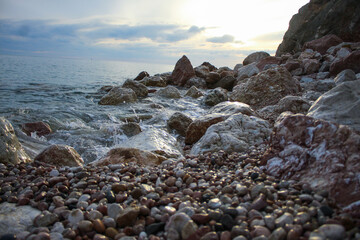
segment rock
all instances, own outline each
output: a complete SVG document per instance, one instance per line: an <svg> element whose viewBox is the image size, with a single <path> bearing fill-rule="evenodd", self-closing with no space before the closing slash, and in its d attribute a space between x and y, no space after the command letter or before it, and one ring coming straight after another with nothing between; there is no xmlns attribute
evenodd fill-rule
<svg viewBox="0 0 360 240"><path fill-rule="evenodd" d="M44 211L34 219L34 225L37 227L46 227L52 225L59 220L58 216L56 214L48 212L49 211Z"/></svg>
<svg viewBox="0 0 360 240"><path fill-rule="evenodd" d="M242 67L238 69L237 74L237 80L238 82L255 75L259 73L260 72L258 67L257 67L256 63L253 63Z"/></svg>
<svg viewBox="0 0 360 240"><path fill-rule="evenodd" d="M92 162L91 165L98 166L107 166L111 164L127 163L132 162L143 165L157 165L161 164L161 162L165 160L165 158L157 154L155 154L149 151L137 149L138 148L113 148L107 153L105 157L104 157L99 160Z"/></svg>
<svg viewBox="0 0 360 240"><path fill-rule="evenodd" d="M340 124L347 125L357 130L360 130L360 111L356 110L360 108L360 80L355 81L345 82L337 86L324 94L319 98L314 103L309 110L307 116L336 122Z"/></svg>
<svg viewBox="0 0 360 240"><path fill-rule="evenodd" d="M198 77L193 77L191 78L186 82L185 87L189 88L193 86L197 87L198 88L206 89L207 87L207 85L205 79Z"/></svg>
<svg viewBox="0 0 360 240"><path fill-rule="evenodd" d="M198 141L205 133L208 128L212 125L225 120L228 116L224 116L223 114L209 114L211 115L206 115L195 120L190 124L186 131L186 135L185 142L187 144L192 144Z"/></svg>
<svg viewBox="0 0 360 240"><path fill-rule="evenodd" d="M133 79L137 81L144 79L143 78L151 76L145 71L141 71L143 72L140 72L136 78Z"/></svg>
<svg viewBox="0 0 360 240"><path fill-rule="evenodd" d="M296 94L301 90L299 82L291 76L291 74L284 67L279 67L275 69L270 69L260 73L256 76L252 77L245 82L238 85L234 87L233 91L230 96L233 101L237 101L241 102L246 103L255 108L260 108L266 106L275 104L282 98L288 95Z"/></svg>
<svg viewBox="0 0 360 240"><path fill-rule="evenodd" d="M98 93L107 93L115 86L108 85L104 85L106 86L102 86L98 91Z"/></svg>
<svg viewBox="0 0 360 240"><path fill-rule="evenodd" d="M287 223L288 224L292 224L294 219L294 217L289 213L284 213L284 214L275 220L276 227L285 227Z"/></svg>
<svg viewBox="0 0 360 240"><path fill-rule="evenodd" d="M276 52L276 56L280 56L285 53L295 53L300 51L304 43L330 34L334 34L344 41L355 42L360 41L360 18L358 14L360 10L360 3L356 0L337 0L333 1L321 0L316 1L312 0L300 9L298 13L294 15L290 21L289 28L285 34L282 42ZM324 48L330 45L324 45L328 42L323 40ZM337 16L347 16L339 20ZM320 46L320 43L316 44L311 44L311 46ZM317 49L321 51L318 47Z"/></svg>
<svg viewBox="0 0 360 240"><path fill-rule="evenodd" d="M188 96L194 98L198 98L204 95L203 93L194 86L193 86L186 92L185 96Z"/></svg>
<svg viewBox="0 0 360 240"><path fill-rule="evenodd" d="M338 85L344 82L351 81L357 80L356 79L356 75L354 71L350 69L346 69L337 74L337 75L334 80L335 84Z"/></svg>
<svg viewBox="0 0 360 240"><path fill-rule="evenodd" d="M224 77L214 84L216 85L212 86L215 88L221 88L225 89L229 91L232 91L235 81L236 80L235 77L231 76L226 76Z"/></svg>
<svg viewBox="0 0 360 240"><path fill-rule="evenodd" d="M128 135L126 136L130 137L134 136L140 133L141 132L142 132L140 125L138 123L130 122L129 123L125 123L125 124L121 126L121 128L125 135Z"/></svg>
<svg viewBox="0 0 360 240"><path fill-rule="evenodd" d="M213 84L220 80L221 79L221 75L217 72L212 71L212 72L209 73L206 79L205 79L208 84Z"/></svg>
<svg viewBox="0 0 360 240"><path fill-rule="evenodd" d="M173 84L181 86L184 86L186 83L190 78L195 76L195 72L191 63L189 59L184 55L181 59L178 60L173 71L171 75L171 80Z"/></svg>
<svg viewBox="0 0 360 240"><path fill-rule="evenodd" d="M208 77L210 70L208 66L204 65L200 65L200 66L194 68L195 75L199 78L206 79Z"/></svg>
<svg viewBox="0 0 360 240"><path fill-rule="evenodd" d="M193 222L195 221L189 220L191 221L187 221L184 226L181 230L181 235L182 239L187 239L197 231L198 227L196 223Z"/></svg>
<svg viewBox="0 0 360 240"><path fill-rule="evenodd" d="M219 87L218 88L208 91L204 97L203 101L206 105L211 106L213 106L221 102L228 101L227 90L223 89Z"/></svg>
<svg viewBox="0 0 360 240"><path fill-rule="evenodd" d="M167 158L175 158L182 157L182 153L178 144L177 140L167 132L163 130L155 128L150 128L132 137L127 141L121 144L121 147L126 148L136 148L140 150L149 151L156 154L163 156Z"/></svg>
<svg viewBox="0 0 360 240"><path fill-rule="evenodd" d="M168 86L165 88L163 88L157 91L156 94L158 96L164 97L167 98L175 98L173 99L181 98L181 95L179 91L176 87L172 86Z"/></svg>
<svg viewBox="0 0 360 240"><path fill-rule="evenodd" d="M271 233L271 234L268 239L271 240L285 240L287 235L286 231L281 227L276 229Z"/></svg>
<svg viewBox="0 0 360 240"><path fill-rule="evenodd" d="M360 158L360 135L345 126L339 125L299 114L294 115L288 114L283 114L279 118L275 125L271 136L270 147L264 155L260 163L264 166L267 173L280 179L293 179L297 181L301 184L309 184L311 188L319 191L324 190L328 191L331 197L335 199L340 206L349 204L359 199L360 194L356 189L360 188L359 183L356 179L356 174L360 169L358 162Z"/></svg>
<svg viewBox="0 0 360 240"><path fill-rule="evenodd" d="M267 54L269 53L262 51L258 51L260 52L256 52L252 53L245 58L243 62L243 64L244 66L249 64L259 62L260 60L270 56L270 54Z"/></svg>
<svg viewBox="0 0 360 240"><path fill-rule="evenodd" d="M303 61L304 69L305 74L309 75L315 73L319 71L320 66L320 62L318 60L314 59L307 59Z"/></svg>
<svg viewBox="0 0 360 240"><path fill-rule="evenodd" d="M330 73L333 75L335 75L346 69L350 69L354 71L356 73L360 73L360 63L359 65L360 59L360 50L356 50L358 51L353 51L351 54L344 58L334 62L330 65Z"/></svg>
<svg viewBox="0 0 360 240"><path fill-rule="evenodd" d="M318 233L325 238L331 240L339 240L346 239L346 232L345 228L341 225L335 224L324 224L315 231L315 233ZM317 234L310 233L310 238L314 235L316 236Z"/></svg>
<svg viewBox="0 0 360 240"><path fill-rule="evenodd" d="M325 54L330 47L335 46L343 42L343 40L333 34L329 34L318 39L313 40L305 43L303 47L303 51L305 49L311 49L318 52L323 55Z"/></svg>
<svg viewBox="0 0 360 240"><path fill-rule="evenodd" d="M168 128L172 130L173 129L177 131L180 135L184 136L186 135L186 131L188 127L193 121L191 118L180 112L176 112L171 116L167 122L167 124Z"/></svg>
<svg viewBox="0 0 360 240"><path fill-rule="evenodd" d="M18 138L16 137L14 129L10 122L3 117L0 117L0 163L9 164L9 163L13 164L17 164L23 162L30 162L31 160L29 156L28 156L18 140Z"/></svg>
<svg viewBox="0 0 360 240"><path fill-rule="evenodd" d="M288 111L289 111L293 113L299 113L306 114L311 106L310 102L307 100L301 97L297 96L287 96L283 98L275 105L267 106L259 110L258 109L258 114L264 119L275 121L281 113Z"/></svg>
<svg viewBox="0 0 360 240"><path fill-rule="evenodd" d="M78 230L79 228L80 232L85 233L89 232L93 230L93 223L91 221L87 220L81 220L78 225Z"/></svg>
<svg viewBox="0 0 360 240"><path fill-rule="evenodd" d="M267 57L266 57L257 62L257 64L256 65L259 70L260 71L267 70L268 66L279 65L281 62L281 58L277 57L269 56Z"/></svg>
<svg viewBox="0 0 360 240"><path fill-rule="evenodd" d="M135 223L139 214L140 210L140 208L138 207L129 207L120 212L116 218L116 220L118 227L120 227L133 226Z"/></svg>
<svg viewBox="0 0 360 240"><path fill-rule="evenodd" d="M29 227L33 225L33 222L36 217L42 213L38 210L29 206L17 206L14 204L5 202L0 204L0 236L5 233L10 234L17 234L26 231Z"/></svg>
<svg viewBox="0 0 360 240"><path fill-rule="evenodd" d="M77 153L75 149L69 146L65 145L51 145L45 149L38 155L36 156L34 160L37 161L46 163L61 167L68 166L70 167L83 166L84 162L80 155Z"/></svg>
<svg viewBox="0 0 360 240"><path fill-rule="evenodd" d="M177 231L180 234L185 225L190 221L192 221L190 217L184 213L180 212L182 213L177 213L171 216L167 223L165 227L165 231L168 231L169 229L173 229Z"/></svg>
<svg viewBox="0 0 360 240"><path fill-rule="evenodd" d="M167 81L163 78L160 76L154 76L152 77L146 77L141 80L140 83L146 86L159 87L166 87L167 85Z"/></svg>
<svg viewBox="0 0 360 240"><path fill-rule="evenodd" d="M83 212L79 209L75 209L71 211L67 219L68 219L69 223L73 226L77 226L80 221L84 220L84 216Z"/></svg>
<svg viewBox="0 0 360 240"><path fill-rule="evenodd" d="M147 87L143 84L135 81L133 80L126 80L122 86L122 88L127 88L132 89L135 93L137 97L144 97L148 96L148 91Z"/></svg>
<svg viewBox="0 0 360 240"><path fill-rule="evenodd" d="M51 133L52 133L52 131L49 125L49 124L42 122L34 122L30 123L26 123L22 125L22 130L29 136L31 136L31 133L35 132L37 135L38 136L42 136L47 135Z"/></svg>
<svg viewBox="0 0 360 240"><path fill-rule="evenodd" d="M107 94L100 99L99 104L102 105L117 105L128 102L136 102L137 99L136 94L132 89L119 87L113 87Z"/></svg>
<svg viewBox="0 0 360 240"><path fill-rule="evenodd" d="M227 115L229 116L237 113L241 113L245 114L249 116L256 116L256 114L254 110L247 104L238 102L234 102L227 101L223 102L222 102L212 107L208 112L208 114L220 114Z"/></svg>
<svg viewBox="0 0 360 240"><path fill-rule="evenodd" d="M263 143L269 136L271 132L270 125L268 122L259 118L238 113L238 114L233 115L223 122L218 123L208 128L205 134L192 148L190 154L195 155L208 152L213 152L223 150L228 153L237 152L244 152L251 146L257 146Z"/></svg>

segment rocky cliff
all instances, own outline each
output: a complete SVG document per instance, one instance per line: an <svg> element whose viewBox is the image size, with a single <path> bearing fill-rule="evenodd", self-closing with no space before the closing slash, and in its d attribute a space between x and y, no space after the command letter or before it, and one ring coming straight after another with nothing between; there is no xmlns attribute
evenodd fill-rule
<svg viewBox="0 0 360 240"><path fill-rule="evenodd" d="M295 53L301 50L304 43L324 36L330 34L334 34L340 37L342 40L355 42L360 41L360 0L312 0L300 9L298 13L293 16L289 24L289 28L285 34L282 42L277 49L276 55L280 56L285 53Z"/></svg>

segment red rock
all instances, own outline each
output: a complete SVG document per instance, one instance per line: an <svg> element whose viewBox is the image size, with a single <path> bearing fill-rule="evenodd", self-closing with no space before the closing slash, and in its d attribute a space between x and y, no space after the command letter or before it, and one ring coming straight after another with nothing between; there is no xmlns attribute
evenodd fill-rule
<svg viewBox="0 0 360 240"><path fill-rule="evenodd" d="M305 59L307 60L303 60L304 68L305 73L308 75L313 73L318 72L318 71L320 67L320 62L318 60L314 59Z"/></svg>
<svg viewBox="0 0 360 240"><path fill-rule="evenodd" d="M31 133L34 132L39 136L43 136L52 133L52 131L49 125L49 124L42 122L33 122L31 123L26 123L22 125L22 130L29 136L31 136Z"/></svg>
<svg viewBox="0 0 360 240"><path fill-rule="evenodd" d="M354 71L356 73L360 73L360 50L358 50L351 53L351 54L344 58L335 62L330 65L330 71L331 75L335 75L346 69L350 69Z"/></svg>
<svg viewBox="0 0 360 240"><path fill-rule="evenodd" d="M40 153L40 154L36 156L34 160L37 161L58 166L71 166L69 167L81 166L85 163L84 162L80 155L77 153L75 149L69 146L63 145L51 145Z"/></svg>
<svg viewBox="0 0 360 240"><path fill-rule="evenodd" d="M173 84L181 86L184 86L186 83L190 78L195 76L195 72L191 63L189 59L184 55L181 59L178 60L172 73L171 78Z"/></svg>
<svg viewBox="0 0 360 240"><path fill-rule="evenodd" d="M331 197L335 199L340 206L345 206L360 199L360 184L356 176L360 171L360 135L349 127L317 119L300 114L293 115L289 114L283 116L279 116L280 120L276 123L270 141L270 147L263 157L261 162L264 166L267 173L281 179L292 179L297 180L301 183L309 183L313 189L320 190L325 190L329 192Z"/></svg>
<svg viewBox="0 0 360 240"><path fill-rule="evenodd" d="M312 49L322 54L325 54L328 49L333 46L335 46L343 42L344 41L335 35L331 34L329 35L327 35L318 39L313 40L305 43L303 47L303 50L308 49Z"/></svg>
<svg viewBox="0 0 360 240"><path fill-rule="evenodd" d="M267 52L261 51L252 53L249 55L244 59L243 64L244 66L250 64L254 62L256 62L260 61L260 60L270 56Z"/></svg>
<svg viewBox="0 0 360 240"><path fill-rule="evenodd" d="M268 56L268 57L262 59L255 65L260 69L258 70L263 71L265 66L270 64L274 64L279 65L281 62L281 58L279 57Z"/></svg>

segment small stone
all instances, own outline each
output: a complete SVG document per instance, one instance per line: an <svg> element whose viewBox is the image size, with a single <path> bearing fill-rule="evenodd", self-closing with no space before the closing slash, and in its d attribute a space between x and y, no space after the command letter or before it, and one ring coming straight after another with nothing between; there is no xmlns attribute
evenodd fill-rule
<svg viewBox="0 0 360 240"><path fill-rule="evenodd" d="M107 207L107 212L108 216L114 219L116 219L117 216L123 209L120 204L112 203L113 204L108 204Z"/></svg>
<svg viewBox="0 0 360 240"><path fill-rule="evenodd" d="M231 230L236 223L234 220L229 214L226 214L221 217L220 222L224 227L225 229L230 230Z"/></svg>
<svg viewBox="0 0 360 240"><path fill-rule="evenodd" d="M76 226L80 221L84 220L84 216L83 212L79 209L75 209L69 214L68 219L69 223L74 226Z"/></svg>
<svg viewBox="0 0 360 240"><path fill-rule="evenodd" d="M213 198L215 199L211 199L208 203L208 205L211 209L215 209L220 207L221 206L221 202L219 198Z"/></svg>
<svg viewBox="0 0 360 240"><path fill-rule="evenodd" d="M87 220L81 220L78 224L78 228L82 233L86 233L92 231L93 229L93 223L91 221Z"/></svg>
<svg viewBox="0 0 360 240"><path fill-rule="evenodd" d="M215 232L210 232L204 235L204 236L199 239L201 240L217 240L219 239L217 233Z"/></svg>
<svg viewBox="0 0 360 240"><path fill-rule="evenodd" d="M127 186L124 184L119 183L116 183L112 184L112 189L116 194L120 192L123 192L127 190Z"/></svg>
<svg viewBox="0 0 360 240"><path fill-rule="evenodd" d="M131 192L130 194L133 198L138 199L142 196L142 192L140 188L134 188Z"/></svg>
<svg viewBox="0 0 360 240"><path fill-rule="evenodd" d="M272 234L271 233L266 227L262 226L255 226L253 232L252 230L252 234L254 237L263 236L261 235L268 237Z"/></svg>
<svg viewBox="0 0 360 240"><path fill-rule="evenodd" d="M62 234L57 232L54 232L50 233L50 239L53 240L63 240L64 238Z"/></svg>
<svg viewBox="0 0 360 240"><path fill-rule="evenodd" d="M51 170L49 174L51 177L55 177L59 176L59 171L56 169L52 169L54 170Z"/></svg>
<svg viewBox="0 0 360 240"><path fill-rule="evenodd" d="M149 235L155 234L157 233L164 230L165 224L164 222L159 222L161 223L154 223L147 226L146 225L145 232Z"/></svg>
<svg viewBox="0 0 360 240"><path fill-rule="evenodd" d="M109 239L105 236L101 234L95 234L93 238L93 240L107 240Z"/></svg>
<svg viewBox="0 0 360 240"><path fill-rule="evenodd" d="M269 237L269 240L285 240L287 236L287 234L285 230L281 227L279 228L278 228L274 231L272 233Z"/></svg>
<svg viewBox="0 0 360 240"><path fill-rule="evenodd" d="M291 214L286 212L287 213L285 213L281 216L275 220L276 227L281 228L281 227L285 227L286 224L292 224L294 219L292 215Z"/></svg>
<svg viewBox="0 0 360 240"><path fill-rule="evenodd" d="M321 206L320 209L321 211L325 216L332 217L333 213L334 213L333 209L328 206L324 205L325 206Z"/></svg>
<svg viewBox="0 0 360 240"><path fill-rule="evenodd" d="M101 233L105 232L106 229L104 223L99 219L95 219L93 222L93 226L95 231L99 233Z"/></svg>
<svg viewBox="0 0 360 240"><path fill-rule="evenodd" d="M115 239L115 237L118 233L118 232L115 228L111 227L109 227L105 230L105 234L108 238L109 237L113 239Z"/></svg>
<svg viewBox="0 0 360 240"><path fill-rule="evenodd" d="M299 195L300 200L303 202L312 202L313 201L313 197L309 194L303 194Z"/></svg>
<svg viewBox="0 0 360 240"><path fill-rule="evenodd" d="M180 212L181 213L177 213L170 217L169 221L168 222L165 227L165 231L167 231L170 229L174 229L180 234L182 229L188 221L191 221L190 217L184 213Z"/></svg>
<svg viewBox="0 0 360 240"><path fill-rule="evenodd" d="M135 223L140 211L140 208L138 207L129 207L120 212L116 218L117 225L120 227L133 226L134 224Z"/></svg>
<svg viewBox="0 0 360 240"><path fill-rule="evenodd" d="M106 192L106 196L105 196L108 201L108 203L112 203L116 202L116 198L114 192L110 190Z"/></svg>
<svg viewBox="0 0 360 240"><path fill-rule="evenodd" d="M34 225L38 227L46 227L53 224L58 221L58 216L55 214L51 213L47 211L43 211L42 214L41 214L34 219Z"/></svg>
<svg viewBox="0 0 360 240"><path fill-rule="evenodd" d="M345 239L346 235L346 231L344 227L342 225L334 224L323 224L319 229L318 227L317 232L324 236L326 239L333 240L338 240ZM311 234L310 237L311 239Z"/></svg>
<svg viewBox="0 0 360 240"><path fill-rule="evenodd" d="M193 234L197 231L198 227L198 226L191 220L187 222L182 229L181 232L182 239L187 239Z"/></svg>

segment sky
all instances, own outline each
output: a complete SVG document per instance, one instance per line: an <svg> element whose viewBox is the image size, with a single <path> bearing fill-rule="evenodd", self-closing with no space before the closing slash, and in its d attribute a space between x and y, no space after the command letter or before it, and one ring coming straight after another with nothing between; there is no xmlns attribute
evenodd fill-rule
<svg viewBox="0 0 360 240"><path fill-rule="evenodd" d="M291 17L310 0L177 0L0 0L0 54L22 55L69 58L85 58L172 64L183 55L187 55L194 65L199 65L206 60L218 67L223 66L233 67L236 63L241 63L248 54L257 51L265 51L273 55L281 42Z"/></svg>

